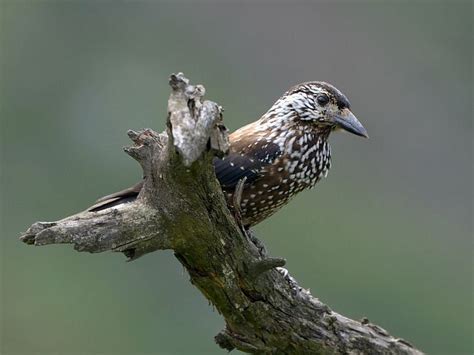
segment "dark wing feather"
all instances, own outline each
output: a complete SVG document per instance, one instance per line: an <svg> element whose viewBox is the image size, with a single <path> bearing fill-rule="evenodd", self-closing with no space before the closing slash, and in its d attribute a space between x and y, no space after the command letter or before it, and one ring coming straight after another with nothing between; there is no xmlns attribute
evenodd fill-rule
<svg viewBox="0 0 474 355"><path fill-rule="evenodd" d="M231 188L235 187L240 179L246 177L246 183L249 183L255 180L258 176L259 168L247 158L239 155L229 155L224 159L214 158L214 168L218 179L223 188Z"/></svg>
<svg viewBox="0 0 474 355"><path fill-rule="evenodd" d="M234 189L238 182L246 176L246 184L250 184L260 177L264 167L271 164L277 157L281 155L278 145L264 141L261 142L258 142L250 147L246 147L248 151L238 152L232 152L223 159L218 158L214 158L214 165L217 178L224 189L229 190Z"/></svg>
<svg viewBox="0 0 474 355"><path fill-rule="evenodd" d="M265 167L273 163L275 159L282 155L278 145L267 141L266 139L250 139L251 135L246 132L252 125L242 128L242 133L247 133L244 139L239 139L231 137L231 150L228 156L222 159L216 157L213 161L216 175L224 190L234 190L240 179L246 177L246 184L250 184L262 176L263 171ZM135 200L143 186L143 180L135 185L127 189L121 191L101 198L92 206L87 210L93 212L98 211Z"/></svg>
<svg viewBox="0 0 474 355"><path fill-rule="evenodd" d="M97 200L95 204L87 209L86 211L95 212L125 203L134 201L137 197L143 186L143 181L140 182L126 189L103 197Z"/></svg>

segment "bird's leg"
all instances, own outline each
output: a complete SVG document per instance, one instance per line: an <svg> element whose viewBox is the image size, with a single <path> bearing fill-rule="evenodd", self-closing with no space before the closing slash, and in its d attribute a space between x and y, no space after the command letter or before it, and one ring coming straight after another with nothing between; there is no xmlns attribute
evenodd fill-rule
<svg viewBox="0 0 474 355"><path fill-rule="evenodd" d="M246 231L243 225L242 219L241 206L241 199L245 182L247 178L245 177L241 179L240 179L235 188L233 196L233 200L234 218L235 218L238 225L244 234L246 234Z"/></svg>
<svg viewBox="0 0 474 355"><path fill-rule="evenodd" d="M278 258L271 258L267 257L267 252L263 243L255 236L254 232L245 226L242 220L241 201L244 185L247 178L245 177L238 182L234 191L232 202L234 213L234 217L244 236L255 245L260 256L260 259L251 264L249 268L249 272L252 277L257 277L264 272L276 268L286 279L289 272L282 268L286 262L284 259ZM286 273L280 270L279 269L286 271Z"/></svg>
<svg viewBox="0 0 474 355"><path fill-rule="evenodd" d="M243 233L257 248L261 256L264 257L267 255L266 249L262 242L258 239L252 231L244 226L242 221L241 206L241 201L244 185L247 178L246 176L239 180L234 191L233 198L233 202L234 216L239 226Z"/></svg>
<svg viewBox="0 0 474 355"><path fill-rule="evenodd" d="M254 232L250 229L246 229L246 234L247 236L257 248L259 252L262 257L266 257L268 254L266 248L262 242L257 238Z"/></svg>

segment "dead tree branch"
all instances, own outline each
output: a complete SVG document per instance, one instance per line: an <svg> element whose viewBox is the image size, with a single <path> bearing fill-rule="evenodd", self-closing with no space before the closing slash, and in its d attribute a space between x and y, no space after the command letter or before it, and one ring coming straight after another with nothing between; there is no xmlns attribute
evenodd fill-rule
<svg viewBox="0 0 474 355"><path fill-rule="evenodd" d="M226 328L216 336L216 342L223 348L230 350L236 348L249 353L270 354L422 354L406 342L392 336L381 328L366 321L351 320L333 311L296 283L294 279L274 269L284 265L284 259L265 257L251 240L251 235L242 230L226 205L223 194L214 174L212 160L215 155L224 155L228 148L227 131L223 125L220 106L210 101L203 101L204 87L191 85L181 73L170 77L172 91L168 103L167 131L160 134L148 129L139 132L129 131L128 135L134 144L124 150L141 164L144 175L144 187L135 202L97 212L82 212L56 222L35 222L20 239L27 244L41 245L67 243L79 251L97 252L114 251L122 252L131 260L155 250L171 249L189 273L191 281L225 318Z"/></svg>

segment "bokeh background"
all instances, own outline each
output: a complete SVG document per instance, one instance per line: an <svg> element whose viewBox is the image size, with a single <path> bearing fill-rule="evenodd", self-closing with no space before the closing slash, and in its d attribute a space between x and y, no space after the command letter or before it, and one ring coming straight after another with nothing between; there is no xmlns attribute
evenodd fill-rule
<svg viewBox="0 0 474 355"><path fill-rule="evenodd" d="M158 252L126 264L121 254L79 254L69 246L29 247L17 241L20 233L36 220L55 220L83 209L100 196L128 186L140 178L140 167L120 150L127 143L126 130L148 127L164 129L169 73L180 71L207 88L208 97L224 106L226 124L232 130L259 117L289 86L305 80L329 80L349 96L355 113L370 132L370 141L342 133L332 137L333 165L329 178L255 229L273 255L287 258L287 267L300 283L337 311L357 319L364 316L431 354L472 354L472 279L472 2L268 2L34 1L1 1L1 276L1 353L10 354L223 354L212 340L225 322L190 283L184 270L170 252Z"/></svg>

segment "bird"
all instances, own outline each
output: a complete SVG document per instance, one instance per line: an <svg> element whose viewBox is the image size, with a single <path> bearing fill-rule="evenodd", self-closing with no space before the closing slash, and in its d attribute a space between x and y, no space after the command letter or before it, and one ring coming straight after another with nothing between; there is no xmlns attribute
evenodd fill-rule
<svg viewBox="0 0 474 355"><path fill-rule="evenodd" d="M331 133L335 131L346 131L355 135L368 138L368 132L352 112L350 102L342 92L328 82L312 81L295 85L283 94L261 118L235 131L229 136L230 146L228 154L221 158L215 156L213 163L216 176L225 195L229 209L234 210L234 195L240 180L244 183L241 190L239 212L242 225L247 228L257 225L272 215L285 205L297 194L305 190L313 188L320 180L326 177L331 166L331 150L328 140ZM135 200L143 186L143 180L132 187L99 199L88 211L96 212Z"/></svg>

